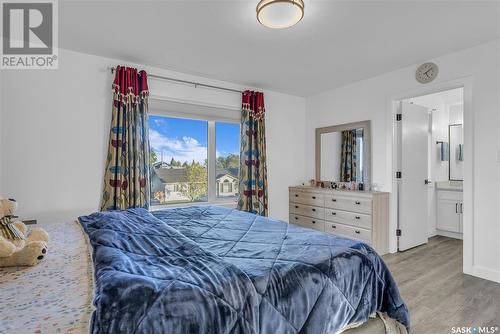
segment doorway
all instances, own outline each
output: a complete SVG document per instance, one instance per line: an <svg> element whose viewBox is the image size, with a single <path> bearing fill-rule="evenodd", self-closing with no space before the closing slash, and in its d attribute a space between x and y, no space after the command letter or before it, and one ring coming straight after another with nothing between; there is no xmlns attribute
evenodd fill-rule
<svg viewBox="0 0 500 334"><path fill-rule="evenodd" d="M404 251L427 243L429 239L435 236L441 236L458 239L463 239L463 188L465 152L463 131L464 127L464 91L463 87L398 100L395 129L397 205L397 232L398 238L397 247L398 251Z"/></svg>

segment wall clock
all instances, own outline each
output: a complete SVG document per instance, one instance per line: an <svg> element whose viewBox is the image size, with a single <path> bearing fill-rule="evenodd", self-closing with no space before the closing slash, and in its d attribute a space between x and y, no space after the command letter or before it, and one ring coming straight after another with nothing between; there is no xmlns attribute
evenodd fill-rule
<svg viewBox="0 0 500 334"><path fill-rule="evenodd" d="M438 67L435 63L429 62L428 62L419 66L416 71L415 76L417 81L423 84L428 83L435 79L438 73Z"/></svg>

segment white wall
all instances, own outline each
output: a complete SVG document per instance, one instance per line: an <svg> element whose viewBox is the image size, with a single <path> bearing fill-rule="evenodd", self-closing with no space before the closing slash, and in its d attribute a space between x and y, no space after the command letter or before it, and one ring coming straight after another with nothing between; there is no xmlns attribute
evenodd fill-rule
<svg viewBox="0 0 500 334"><path fill-rule="evenodd" d="M451 105L448 107L449 113L449 124L463 124L463 104L453 104L455 105Z"/></svg>
<svg viewBox="0 0 500 334"><path fill-rule="evenodd" d="M100 200L111 113L111 85L113 78L107 67L128 63L122 61L61 50L59 60L59 69L51 71L2 71L2 88L0 140L1 147L0 196L17 198L19 205L19 215L23 218L33 218L43 222L50 220L66 221L98 210ZM304 141L305 103L303 98L265 91L266 107L270 216L287 220L288 212L288 186L297 184L303 180L305 165L297 155L305 151ZM237 94L176 84L150 78L150 93L154 97L232 109L238 112L242 98ZM152 73L239 89L249 88L237 85L149 67L138 66Z"/></svg>
<svg viewBox="0 0 500 334"><path fill-rule="evenodd" d="M433 83L426 86L430 89L461 78L469 77L472 87L471 109L473 116L473 148L468 149L466 159L473 159L473 184L465 185L473 199L473 210L464 206L473 219L473 231L470 236L472 251L470 273L487 278L500 281L500 222L498 211L500 204L499 188L500 184L500 119L499 86L500 70L500 41L496 41L433 59L440 68L439 76ZM407 97L409 92L421 90L424 86L415 81L414 74L417 64L408 67L332 90L306 99L306 161L310 162L306 167L307 177L313 177L314 170L314 128L319 127L364 120L372 120L372 148L373 182L381 184L383 190L392 191L392 134L391 99L396 96ZM392 235L390 249L396 251L396 238ZM395 229L395 217L391 218L391 234Z"/></svg>

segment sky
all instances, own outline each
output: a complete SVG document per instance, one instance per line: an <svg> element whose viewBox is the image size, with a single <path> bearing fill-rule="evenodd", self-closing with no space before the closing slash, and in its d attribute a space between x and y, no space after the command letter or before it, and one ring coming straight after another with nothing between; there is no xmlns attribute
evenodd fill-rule
<svg viewBox="0 0 500 334"><path fill-rule="evenodd" d="M170 162L172 157L176 160L183 162L187 161L190 162L194 159L196 161L202 163L207 159L208 125L208 121L193 120L151 115L149 117L149 135L151 148L157 153L158 161L161 161L161 152L163 152L163 161ZM231 153L239 155L239 149L240 143L239 138L240 134L239 124L231 123L216 123L216 152L217 156L225 156Z"/></svg>

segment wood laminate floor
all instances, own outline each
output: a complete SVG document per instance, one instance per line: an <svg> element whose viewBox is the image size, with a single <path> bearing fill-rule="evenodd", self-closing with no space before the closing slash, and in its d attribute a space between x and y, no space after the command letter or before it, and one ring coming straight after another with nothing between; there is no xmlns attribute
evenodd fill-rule
<svg viewBox="0 0 500 334"><path fill-rule="evenodd" d="M390 269L397 283L403 298L409 307L411 320L411 334L428 334L452 333L452 326L487 326L500 327L500 284L463 274L462 269L462 241L441 236L437 236L430 239L428 244L411 249L407 251L383 256L384 260ZM500 333L497 329L496 333Z"/></svg>

